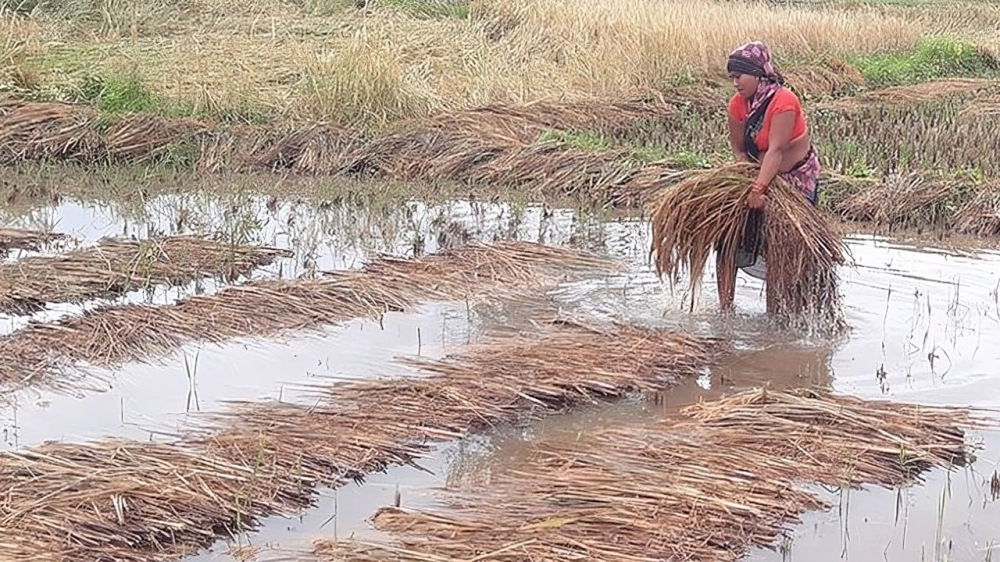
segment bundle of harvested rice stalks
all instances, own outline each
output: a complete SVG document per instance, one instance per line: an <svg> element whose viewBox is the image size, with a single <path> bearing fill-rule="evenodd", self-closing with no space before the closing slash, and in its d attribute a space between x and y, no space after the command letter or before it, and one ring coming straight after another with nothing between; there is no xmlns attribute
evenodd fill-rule
<svg viewBox="0 0 1000 562"><path fill-rule="evenodd" d="M97 560L127 562L177 559L211 543L215 537L244 530L271 514L290 516L311 503L311 483L300 481L298 473L276 473L267 465L233 463L181 445L117 440L86 444L49 443L30 450L2 453L0 460L0 482L4 483L5 499L0 508L4 538L0 543L0 557L9 562Z"/></svg>
<svg viewBox="0 0 1000 562"><path fill-rule="evenodd" d="M652 242L650 254L654 254L657 274L676 284L681 268L688 268L693 307L709 253L715 248L721 252L722 263L734 263L751 214L746 202L757 167L751 164L737 163L710 170L689 172L677 183L667 187L651 202ZM840 300L837 267L843 263L846 250L838 234L827 225L821 216L797 190L778 176L769 188L760 231L763 258L767 265L768 312L779 316L814 314L840 323ZM736 275L734 268L720 271L718 275Z"/></svg>
<svg viewBox="0 0 1000 562"><path fill-rule="evenodd" d="M170 147L208 131L208 126L193 119L177 119L142 113L126 115L106 132L106 142L109 155L136 163L142 162L170 148Z"/></svg>
<svg viewBox="0 0 1000 562"><path fill-rule="evenodd" d="M93 126L98 117L95 109L84 106L58 103L12 102L0 106L0 161L9 162L52 158L63 159L75 159L87 161L99 158L106 153L105 141Z"/></svg>
<svg viewBox="0 0 1000 562"><path fill-rule="evenodd" d="M641 166L628 160L629 152L621 150L602 152L564 147L554 143L539 143L513 149L486 163L470 170L459 179L473 184L506 185L528 187L539 192L571 196L585 194L598 202L610 199L619 185L626 183Z"/></svg>
<svg viewBox="0 0 1000 562"><path fill-rule="evenodd" d="M524 104L493 104L460 111L448 111L421 120L423 126L443 130L482 131L486 129L505 131L508 136L523 143L533 142L545 129L554 128L564 130L594 130L613 135L622 133L638 122L673 117L677 112L677 106L660 99L623 101L595 98L570 101L536 101Z"/></svg>
<svg viewBox="0 0 1000 562"><path fill-rule="evenodd" d="M956 182L930 180L917 173L888 176L879 184L850 196L836 205L835 211L847 220L870 222L876 226L888 228L922 225L943 225L952 214L951 208L954 198L962 192Z"/></svg>

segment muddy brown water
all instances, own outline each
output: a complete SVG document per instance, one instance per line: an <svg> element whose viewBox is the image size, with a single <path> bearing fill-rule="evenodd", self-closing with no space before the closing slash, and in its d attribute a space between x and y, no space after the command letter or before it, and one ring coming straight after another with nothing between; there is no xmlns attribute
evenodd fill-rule
<svg viewBox="0 0 1000 562"><path fill-rule="evenodd" d="M298 201L275 205L243 196L190 195L158 197L141 209L72 202L3 220L3 226L50 229L73 235L77 245L90 245L105 235L145 236L156 233L213 232L233 240L294 248L297 255L256 271L251 277L292 277L327 269L357 267L378 251L410 256L414 251L434 252L451 232L463 231L479 241L506 238L588 247L625 260L632 268L618 277L565 284L553 293L564 313L677 327L731 338L742 351L735 360L665 393L656 404L621 403L594 407L543 420L518 430L440 446L423 464L432 474L406 467L371 476L364 485L322 491L317 506L295 519L270 519L256 532L222 543L188 561L236 560L229 550L234 543L264 550L305 548L314 537L378 536L364 520L399 493L403 507L436 508L434 489L486 471L500 463L520 462L518 452L533 437L567 438L605 424L645 420L680 406L762 383L785 388L821 384L857 396L942 405L1000 407L1000 253L986 249L941 249L859 234L847 238L856 267L844 269L842 288L850 334L839 340L775 329L764 318L760 281L740 275L735 316L718 316L714 286L704 286L695 312L686 312L683 286L672 293L647 264L648 224L638 219L603 220L567 209L456 201L438 206L414 202L384 213ZM81 441L113 436L152 440L181 428L191 414L221 409L225 400L274 398L307 400L296 388L332 379L410 374L391 360L403 353L439 357L479 337L484 329L530 313L511 308L500 319L487 310L469 310L464 303L429 303L413 314L388 314L383 321L356 320L308 337L289 337L280 342L238 341L219 346L189 346L160 362L131 365L107 374L104 392L73 396L28 392L0 409L3 449L14 450L50 440ZM948 473L941 470L929 473L924 484L903 490L866 489L845 494L820 490L838 508L806 515L802 524L790 528L782 548L751 551L746 560L765 562L784 560L990 560L1000 542L1000 509L989 496L989 481L1000 457L1000 435L977 432L985 447L971 468ZM208 281L181 287L127 295L118 301L169 303L192 293L217 291L221 286ZM51 320L101 303L54 305L30 317L0 317L0 330L7 334L32 319Z"/></svg>

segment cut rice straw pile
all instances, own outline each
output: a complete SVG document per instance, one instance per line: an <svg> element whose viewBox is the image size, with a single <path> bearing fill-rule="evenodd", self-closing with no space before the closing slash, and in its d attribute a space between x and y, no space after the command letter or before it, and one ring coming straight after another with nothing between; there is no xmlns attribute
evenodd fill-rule
<svg viewBox="0 0 1000 562"><path fill-rule="evenodd" d="M962 192L959 182L939 181L929 181L916 172L909 174L888 176L884 182L856 194L839 203L836 208L837 213L848 220L872 222L874 226L890 228L932 224L941 224L955 214L949 209L950 203Z"/></svg>
<svg viewBox="0 0 1000 562"><path fill-rule="evenodd" d="M0 252L8 252L11 250L18 250L39 251L45 244L64 239L66 235L59 233L54 233L30 230L4 228L0 228Z"/></svg>
<svg viewBox="0 0 1000 562"><path fill-rule="evenodd" d="M345 383L326 388L322 399L313 404L299 405L279 402L234 404L231 411L205 418L204 425L173 444L115 441L92 444L47 444L28 451L0 454L0 486L6 491L0 509L5 534L0 543L0 559L13 562L96 560L136 561L162 560L206 546L232 532L249 529L271 514L290 514L313 501L317 485L336 486L395 464L416 462L432 442L443 442L494 426L519 422L527 415L549 413L588 402L671 386L682 377L694 377L713 360L722 347L716 342L663 330L616 326L597 328L552 322L547 328L511 339L497 337L443 360L417 362L426 377Z"/></svg>
<svg viewBox="0 0 1000 562"><path fill-rule="evenodd" d="M693 308L709 254L721 243L724 262L735 263L736 250L743 233L749 213L746 203L752 181L758 168L753 164L737 163L710 170L689 172L678 182L663 189L651 204L652 242L650 254L655 256L657 274L677 284L682 269L688 269ZM806 315L829 321L838 328L842 322L837 267L843 264L846 250L839 235L827 225L822 217L799 192L778 176L768 189L762 232L767 269L768 311L778 316Z"/></svg>
<svg viewBox="0 0 1000 562"><path fill-rule="evenodd" d="M389 533L390 539L382 544L355 540L317 540L314 553L317 560L387 561L532 560L565 561L577 560L654 562L664 560L737 560L753 547L772 547L785 526L796 523L805 511L832 507L826 500L799 487L804 484L857 487L867 483L891 487L914 483L928 468L962 465L969 454L961 427L997 426L970 411L861 400L812 391L776 392L755 390L685 408L680 414L654 423L602 429L571 442L548 440L529 443L526 463L494 463L487 483L472 483L440 493L447 509L436 514L383 507L371 518L376 529Z"/></svg>
<svg viewBox="0 0 1000 562"><path fill-rule="evenodd" d="M953 78L944 80L927 82L909 85L895 86L869 91L856 96L848 97L820 104L821 108L849 111L869 106L874 103L885 104L910 104L924 102L939 102L945 99L956 99L960 100L966 98L973 100L979 99L984 93L995 90L997 83L991 80L971 78Z"/></svg>
<svg viewBox="0 0 1000 562"><path fill-rule="evenodd" d="M156 285L178 285L199 279L212 277L230 282L258 267L270 264L279 257L292 257L292 252L282 249L231 244L195 236L157 237L143 241L115 239L103 239L95 246L56 256L33 256L14 262L0 265L0 312L22 314L43 309L47 303L64 302L76 303L97 298L105 298Z"/></svg>
<svg viewBox="0 0 1000 562"><path fill-rule="evenodd" d="M301 330L316 330L339 322L362 317L377 318L388 312L411 310L421 301L521 295L555 285L566 275L616 271L618 264L583 252L529 243L518 242L458 247L418 259L379 258L359 270L333 272L319 280L261 280L230 287L214 294L193 296L166 306L139 304L104 306L51 323L30 323L27 327L0 338L0 384L9 388L41 384L57 390L71 390L87 378L89 367L114 368L132 361L145 361L174 352L186 342L220 343L239 337L273 337ZM83 377L69 377L74 371Z"/></svg>
<svg viewBox="0 0 1000 562"><path fill-rule="evenodd" d="M464 111L447 112L401 124L379 136L320 123L289 130L277 130L270 126L210 127L141 114L127 115L109 132L98 130L99 116L87 107L32 102L0 104L0 161L47 158L102 162L109 158L137 162L158 154L171 145L187 145L198 151L197 168L210 173L288 169L294 172L396 180L452 181L472 185L486 184L527 188L539 193L574 196L583 194L600 203L623 204L647 192L651 185L636 180L641 171L647 179L667 170L665 163L642 164L630 150L597 151L574 148L557 141L539 142L546 131L595 131L614 137L639 123L665 119L677 113L676 105L660 100L621 101L594 99L569 102L541 102L524 105L495 104Z"/></svg>
<svg viewBox="0 0 1000 562"><path fill-rule="evenodd" d="M955 217L955 227L958 232L967 233L982 237L993 237L1000 236L1000 189L996 185L982 191L973 197L963 207Z"/></svg>

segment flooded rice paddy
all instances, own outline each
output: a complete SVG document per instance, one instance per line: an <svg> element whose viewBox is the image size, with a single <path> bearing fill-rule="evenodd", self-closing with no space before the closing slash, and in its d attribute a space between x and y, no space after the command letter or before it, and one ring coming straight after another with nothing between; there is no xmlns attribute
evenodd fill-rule
<svg viewBox="0 0 1000 562"><path fill-rule="evenodd" d="M235 538L189 560L233 560L257 549L306 547L315 537L378 536L365 521L379 507L392 504L398 494L402 507L433 507L433 489L502 464L519 462L519 449L534 436L572 436L609 423L645 420L697 400L717 397L735 389L765 384L780 388L821 385L866 398L885 398L916 403L1000 408L1000 253L987 249L943 250L860 234L847 238L855 267L843 271L842 289L850 334L839 340L782 331L765 321L761 282L741 274L734 317L718 316L711 268L694 313L687 313L684 287L671 291L648 266L649 225L639 218L609 218L538 206L462 201L434 204L415 202L374 210L357 205L194 193L156 197L144 205L100 206L74 201L2 219L4 227L59 231L71 237L68 248L94 245L104 236L146 237L159 234L211 233L226 240L292 249L295 255L254 271L249 278L312 276L326 270L355 268L380 253L411 257L469 240L515 239L593 249L629 263L630 270L614 277L568 283L550 295L562 312L645 324L675 326L732 339L742 351L735 360L665 393L658 402L604 405L542 420L522 429L442 446L423 465L431 474L406 466L371 476L365 484L324 491L317 507L294 520L273 518L259 532ZM319 334L268 341L249 339L218 345L189 345L164 360L105 372L103 392L75 396L24 391L0 410L4 449L14 450L49 441L83 441L112 436L146 440L177 432L192 414L219 410L227 400L311 400L301 388L335 379L410 375L392 359L401 355L441 357L480 337L487 330L531 320L530 303L512 303L503 310L470 307L468 303L427 303L415 313L390 313L380 320L360 319L330 327ZM950 474L934 470L923 485L903 490L826 491L837 510L808 514L776 551L753 551L751 561L804 560L990 560L1000 540L1000 511L989 490L1000 456L1000 436L984 433L984 449L974 466ZM31 316L0 316L0 330L8 334L32 320L50 321L110 302L170 303L189 295L216 292L225 286L219 281L200 281L177 287L132 292L114 301L53 305ZM8 261L31 253L11 251ZM234 554L233 544L249 548ZM65 251L61 246L37 254Z"/></svg>

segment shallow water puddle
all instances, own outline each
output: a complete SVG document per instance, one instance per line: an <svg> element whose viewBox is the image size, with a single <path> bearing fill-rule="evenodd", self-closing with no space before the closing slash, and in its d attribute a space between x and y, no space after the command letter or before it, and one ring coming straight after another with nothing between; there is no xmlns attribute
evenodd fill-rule
<svg viewBox="0 0 1000 562"><path fill-rule="evenodd" d="M483 443L503 441L507 446L450 444L424 463L435 475L403 467L370 478L368 484L326 491L318 507L297 520L272 519L259 532L240 538L255 545L305 546L315 537L372 532L365 521L379 506L391 504L398 485L404 507L422 507L432 500L431 489L462 472L485 470L514 454L513 443L536 434L570 434L617 420L640 419L739 387L768 383L778 388L825 384L847 394L927 403L1000 407L1000 300L1000 253L929 251L870 236L854 236L848 240L857 268L844 270L842 287L850 333L844 342L776 330L762 317L764 305L760 281L740 275L734 316L722 318L715 311L714 271L710 262L694 313L688 313L684 283L672 293L648 266L649 230L644 220L618 219L598 224L571 211L462 201L432 206L416 202L390 211L196 195L158 198L141 212L67 204L56 208L56 229L93 244L103 235L189 232L216 232L248 242L295 249L298 256L255 272L254 276L296 276L318 270L357 267L377 251L405 256L434 250L450 240L509 238L590 247L627 261L633 270L616 278L568 283L557 291L563 313L669 326L730 338L744 353L701 379L663 394L660 405L619 404L547 419L515 437L486 438ZM288 338L288 343L233 343L196 350L190 346L161 365L131 365L116 374L110 391L83 399L46 395L3 413L8 449L52 439L74 441L111 435L147 439L150 429L173 430L184 421L185 410L217 411L223 400L275 398L307 400L290 392L291 385L321 383L324 376L359 378L405 372L390 361L399 354L441 355L469 340L489 318L469 319L462 304L430 304L419 313L387 315L383 324L363 319L329 330L326 336ZM1000 518L993 502L981 502L1000 453L1000 439L990 434L975 477L952 474L952 494L937 517L946 475L932 472L926 485L909 490L900 501L893 491L851 492L849 510L808 515L804 524L793 529L791 557L804 560L838 560L843 549L854 560L932 560L939 536L952 541L950 560L986 560L984 545L1000 538ZM221 542L216 549L191 560L232 560ZM168 302L193 290L189 286L156 296L156 302ZM749 560L778 560L783 555L759 550ZM196 374L190 377L183 356L191 363L197 354ZM39 228L23 218L14 227ZM907 514L896 522L897 503ZM205 292L218 289L206 282Z"/></svg>
<svg viewBox="0 0 1000 562"><path fill-rule="evenodd" d="M388 313L382 320L359 319L309 335L300 335L277 342L236 341L221 345L185 346L182 351L152 364L131 364L117 372L103 374L109 381L103 385L103 392L90 392L81 397L43 392L24 391L17 396L17 404L0 409L0 425L4 439L2 449L13 450L51 440L76 442L112 436L143 440L161 438L150 433L175 432L186 425L188 413L220 411L224 401L276 399L310 404L316 398L304 385L326 386L330 379L352 379L408 375L413 372L392 362L399 355L441 356L475 338L481 318L468 316L462 304L425 304L417 314Z"/></svg>
<svg viewBox="0 0 1000 562"><path fill-rule="evenodd" d="M547 210L539 206L519 207L505 203L455 201L440 205L430 205L417 201L389 209L326 205L300 201L277 202L262 196L194 194L164 195L151 199L145 207L86 204L70 201L51 207L44 207L5 222L3 226L65 233L70 237L67 243L44 252L12 253L8 261L29 255L53 255L72 249L96 245L104 237L144 238L163 235L207 234L233 243L270 246L294 251L294 257L280 258L240 279L313 277L325 270L355 269L379 254L410 257L438 251L441 247L473 240L517 239L560 245L568 241L575 217L571 210ZM0 334L10 333L33 321L53 321L107 304L139 303L168 304L195 294L213 294L229 285L214 279L203 279L183 285L132 291L113 299L97 299L79 303L49 303L44 310L28 315L0 314Z"/></svg>

